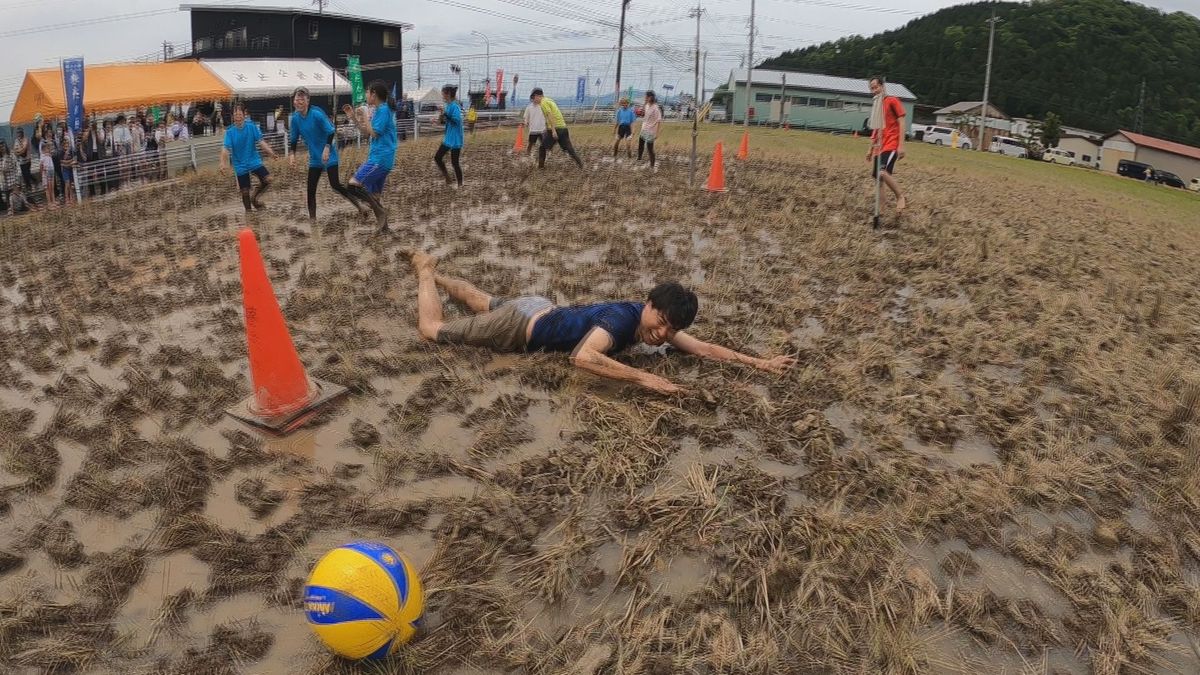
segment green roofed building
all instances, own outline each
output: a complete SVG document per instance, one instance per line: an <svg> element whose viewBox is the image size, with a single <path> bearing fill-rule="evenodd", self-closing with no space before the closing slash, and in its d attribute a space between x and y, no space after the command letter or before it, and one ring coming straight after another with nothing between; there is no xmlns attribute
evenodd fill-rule
<svg viewBox="0 0 1200 675"><path fill-rule="evenodd" d="M786 71L755 69L752 73L751 99L749 105L752 109L751 123L777 125L787 121L792 127L850 131L862 129L870 113L872 102L868 80ZM729 119L736 123L743 123L747 109L746 69L732 70L728 84L713 95L715 99L722 95ZM913 110L917 97L904 85L888 82L887 93L900 99L906 109L905 134L911 134Z"/></svg>

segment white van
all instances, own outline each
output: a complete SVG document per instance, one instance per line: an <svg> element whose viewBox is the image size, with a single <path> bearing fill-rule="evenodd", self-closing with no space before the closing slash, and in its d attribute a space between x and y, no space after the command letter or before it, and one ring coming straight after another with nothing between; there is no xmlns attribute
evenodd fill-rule
<svg viewBox="0 0 1200 675"><path fill-rule="evenodd" d="M1043 161L1070 166L1074 166L1077 164L1074 152L1062 150L1058 148L1052 148L1045 151L1043 155Z"/></svg>
<svg viewBox="0 0 1200 675"><path fill-rule="evenodd" d="M942 146L950 146L954 130L948 127L935 126L931 125L925 127L922 139L924 142ZM972 150L972 144L970 139L967 134L959 132L958 137L958 147L962 149Z"/></svg>
<svg viewBox="0 0 1200 675"><path fill-rule="evenodd" d="M1013 138L1001 136L994 136L988 151L1019 158L1025 158L1029 155L1023 144L1018 140Z"/></svg>

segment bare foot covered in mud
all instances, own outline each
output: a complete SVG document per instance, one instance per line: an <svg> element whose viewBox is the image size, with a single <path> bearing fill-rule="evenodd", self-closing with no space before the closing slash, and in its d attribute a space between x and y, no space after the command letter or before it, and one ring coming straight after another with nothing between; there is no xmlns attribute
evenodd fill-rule
<svg viewBox="0 0 1200 675"><path fill-rule="evenodd" d="M437 258L431 255L418 251L412 251L409 257L414 270L418 273L425 269L432 270L436 267L437 262Z"/></svg>

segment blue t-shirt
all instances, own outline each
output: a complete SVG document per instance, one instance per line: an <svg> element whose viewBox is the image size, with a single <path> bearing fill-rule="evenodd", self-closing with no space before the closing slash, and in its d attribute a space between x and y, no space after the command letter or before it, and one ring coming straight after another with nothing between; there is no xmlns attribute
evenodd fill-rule
<svg viewBox="0 0 1200 675"><path fill-rule="evenodd" d="M247 120L240 129L235 125L228 127L225 132L224 141L224 148L230 152L234 171L236 175L243 175L262 167L263 163L258 148L258 144L264 136L256 124Z"/></svg>
<svg viewBox="0 0 1200 675"><path fill-rule="evenodd" d="M397 134L394 113L386 103L380 103L374 112L371 123L371 127L376 136L371 139L368 158L368 162L390 171L394 165L397 142Z"/></svg>
<svg viewBox="0 0 1200 675"><path fill-rule="evenodd" d="M617 125L628 125L632 126L636 119L636 111L631 107L626 108L618 108L616 114Z"/></svg>
<svg viewBox="0 0 1200 675"><path fill-rule="evenodd" d="M618 352L634 344L636 340L635 335L645 303L625 302L609 302L587 305L555 308L537 320L527 350L532 351L542 350L551 351L570 352L595 328L603 328L613 339L612 353Z"/></svg>
<svg viewBox="0 0 1200 675"><path fill-rule="evenodd" d="M291 115L289 138L289 144L294 146L299 138L303 138L309 154L309 166L315 168L338 165L339 161L336 143L329 144L330 149L329 162L323 163L321 158L329 136L335 131L332 123L322 110L316 106L310 106L307 115L303 116L296 110Z"/></svg>
<svg viewBox="0 0 1200 675"><path fill-rule="evenodd" d="M463 113L460 104L456 101L452 101L446 105L444 112L446 120L445 125L443 144L452 149L458 149L463 147L464 143L463 118Z"/></svg>

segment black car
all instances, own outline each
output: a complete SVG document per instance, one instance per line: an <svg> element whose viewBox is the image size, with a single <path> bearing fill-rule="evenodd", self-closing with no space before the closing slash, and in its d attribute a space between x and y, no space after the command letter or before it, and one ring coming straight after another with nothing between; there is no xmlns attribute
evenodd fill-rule
<svg viewBox="0 0 1200 675"><path fill-rule="evenodd" d="M1117 168L1117 172L1119 175L1140 180L1153 180L1154 169L1150 165L1130 160L1119 160Z"/></svg>
<svg viewBox="0 0 1200 675"><path fill-rule="evenodd" d="M1163 171L1155 171L1153 177L1154 181L1159 184L1182 189L1186 186L1182 179L1174 173Z"/></svg>

